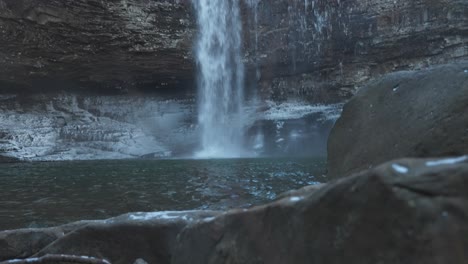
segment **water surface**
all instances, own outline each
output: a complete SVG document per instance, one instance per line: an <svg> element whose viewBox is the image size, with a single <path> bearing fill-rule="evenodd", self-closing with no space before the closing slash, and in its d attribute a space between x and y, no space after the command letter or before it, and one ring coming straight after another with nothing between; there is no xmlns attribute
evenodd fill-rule
<svg viewBox="0 0 468 264"><path fill-rule="evenodd" d="M300 159L234 159L212 160L121 160L99 161L47 162L8 164L0 164L0 230L29 227L41 227L57 225L79 220L103 219L130 212L143 211L205 209L227 209L235 207L248 207L274 200L280 193L307 185L327 181L324 176L325 158L302 158Z"/></svg>

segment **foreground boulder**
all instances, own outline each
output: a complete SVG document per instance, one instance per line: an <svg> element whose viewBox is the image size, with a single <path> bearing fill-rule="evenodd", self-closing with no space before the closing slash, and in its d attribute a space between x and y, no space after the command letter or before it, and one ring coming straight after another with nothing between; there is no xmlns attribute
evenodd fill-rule
<svg viewBox="0 0 468 264"><path fill-rule="evenodd" d="M413 264L452 263L465 263L468 258L468 172L468 156L438 160L408 159L398 160L329 184L288 193L289 196L270 204L246 210L233 210L221 215L213 212L149 213L131 214L105 221L86 222L53 229L8 231L0 233L0 245L4 248L24 249L28 253L0 251L0 261L15 257L39 257L49 254L83 255L108 260L113 263L204 263L229 263L233 264L266 263L273 264L278 263L409 263ZM28 241L23 234L30 232ZM36 245L33 253L30 245ZM38 237L42 239L39 246Z"/></svg>
<svg viewBox="0 0 468 264"><path fill-rule="evenodd" d="M343 176L366 169L392 159L407 157L428 157L462 155L468 153L468 62L434 67L424 71L402 72L394 73L370 84L364 88L345 105L342 115L333 128L328 141L328 173L330 177L336 177Z"/></svg>
<svg viewBox="0 0 468 264"><path fill-rule="evenodd" d="M210 219L218 213L206 211L188 211L181 212L133 213L101 221L86 221L74 223L54 228L36 229L26 229L14 231L0 232L0 262L9 259L21 259L33 256L29 262L33 262L39 257L52 254L59 256L63 254L73 256L87 256L124 264L133 263L170 263L177 236L186 225L206 219Z"/></svg>

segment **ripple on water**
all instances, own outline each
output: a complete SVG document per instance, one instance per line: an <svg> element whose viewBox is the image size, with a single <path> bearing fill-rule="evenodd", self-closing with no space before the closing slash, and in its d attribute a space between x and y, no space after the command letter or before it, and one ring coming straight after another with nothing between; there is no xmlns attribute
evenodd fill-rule
<svg viewBox="0 0 468 264"><path fill-rule="evenodd" d="M310 184L316 184L327 180L322 176L325 168L325 159L317 158L305 158L303 159L245 159L223 160L167 160L143 161L139 160L61 162L45 163L0 164L0 218L0 230L27 227L40 227L60 224L83 219L103 219L130 212L141 212L204 209L227 209L235 207L244 208L273 200L283 192Z"/></svg>

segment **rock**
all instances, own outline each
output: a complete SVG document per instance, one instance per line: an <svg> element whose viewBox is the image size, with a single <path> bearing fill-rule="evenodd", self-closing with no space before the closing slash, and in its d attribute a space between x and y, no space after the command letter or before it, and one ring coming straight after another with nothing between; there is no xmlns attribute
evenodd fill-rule
<svg viewBox="0 0 468 264"><path fill-rule="evenodd" d="M338 101L349 98L365 83L389 72L424 68L428 66L467 59L468 27L468 2L463 0L428 0L414 1L368 0L327 1L315 0L249 0L245 10L245 35L250 81L258 80L259 95L277 100L293 98L306 98L311 101L318 102Z"/></svg>
<svg viewBox="0 0 468 264"><path fill-rule="evenodd" d="M0 155L0 163L12 163L19 162L19 160L15 158L9 157L4 156Z"/></svg>
<svg viewBox="0 0 468 264"><path fill-rule="evenodd" d="M144 88L148 86L152 89L171 87L181 88L188 83L192 83L192 63L191 54L194 28L190 1L146 0L112 1L86 0L56 0L46 1L24 0L0 0L0 80L4 90L9 83L16 89L36 91L41 90L69 90L77 86L82 88L104 90L125 90L134 87Z"/></svg>
<svg viewBox="0 0 468 264"><path fill-rule="evenodd" d="M350 97L365 82L379 75L397 70L421 68L431 65L460 60L468 56L466 45L468 41L468 3L464 0L423 0L415 2L382 0L350 1L294 0L242 0L243 7L245 59L247 66L248 88L258 87L260 96L265 99L285 100L292 97L317 102L337 102ZM193 41L196 35L196 18L190 1L148 0L105 1L91 0L0 0L0 88L31 92L57 90L87 89L104 92L112 91L129 92L133 91L194 89Z"/></svg>
<svg viewBox="0 0 468 264"><path fill-rule="evenodd" d="M345 105L342 115L336 123L330 135L328 143L328 177L339 177L363 170L389 160L404 157L417 157L448 156L468 154L468 63L461 63L441 66L422 71L412 71L394 73L370 84L364 88L351 100Z"/></svg>
<svg viewBox="0 0 468 264"><path fill-rule="evenodd" d="M31 257L39 257L47 255L64 255L87 256L108 260L112 263L141 263L169 263L176 241L176 237L185 226L218 215L214 211L188 211L181 212L133 213L101 221L85 221L54 228L38 229L30 229L0 232L0 262L12 259Z"/></svg>
<svg viewBox="0 0 468 264"><path fill-rule="evenodd" d="M18 257L39 257L52 254L82 255L108 260L112 263L171 263L175 264L206 263L229 263L233 264L266 263L352 263L366 264L385 263L431 264L446 263L465 263L468 244L468 192L468 155L446 159L406 159L396 160L358 174L323 185L319 188L304 188L279 201L250 209L235 209L222 214L214 212L195 211L183 212L134 213L103 221L90 221L54 228L0 232L0 261Z"/></svg>
<svg viewBox="0 0 468 264"><path fill-rule="evenodd" d="M171 264L207 263L229 263L233 264L266 263L357 263L361 264L374 263L410 263L414 264L449 263L465 263L468 244L468 225L466 219L468 212L468 196L466 192L468 185L468 157L464 157L464 162L456 164L460 159L439 161L408 159L398 160L324 186L302 196L290 197L274 203L244 211L231 211L212 220L188 227L179 235L176 249Z"/></svg>

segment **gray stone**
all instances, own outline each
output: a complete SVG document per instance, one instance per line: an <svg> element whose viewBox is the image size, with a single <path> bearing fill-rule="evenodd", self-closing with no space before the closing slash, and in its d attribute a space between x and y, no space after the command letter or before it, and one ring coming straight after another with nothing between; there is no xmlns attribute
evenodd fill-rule
<svg viewBox="0 0 468 264"><path fill-rule="evenodd" d="M466 192L468 185L468 156L456 159L439 161L409 159L397 160L327 185L299 196L292 196L274 203L244 211L239 210L229 212L210 221L186 228L179 236L172 263L177 264L203 263L207 264L224 263L239 264L262 263L277 264L288 263L292 264L307 263L357 263L361 264L390 263L432 264L439 263L465 263L468 244L468 225L466 219L468 212L468 196Z"/></svg>
<svg viewBox="0 0 468 264"><path fill-rule="evenodd" d="M460 63L435 67L424 71L400 72L392 74L370 84L364 88L352 99L345 105L342 115L336 123L329 137L328 146L328 174L331 178L349 175L389 160L404 157L422 157L463 155L468 153L468 72L468 63Z"/></svg>

